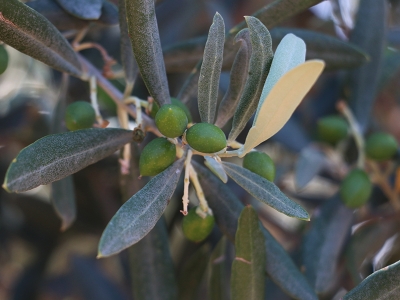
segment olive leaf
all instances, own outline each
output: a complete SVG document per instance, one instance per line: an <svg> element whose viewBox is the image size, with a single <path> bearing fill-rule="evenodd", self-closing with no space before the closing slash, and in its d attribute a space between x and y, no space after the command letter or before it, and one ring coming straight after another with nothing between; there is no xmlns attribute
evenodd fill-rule
<svg viewBox="0 0 400 300"><path fill-rule="evenodd" d="M246 138L245 144L239 150L239 157L243 157L244 155L279 131L288 120L301 101L320 75L324 67L323 61L317 60L312 60L304 63L287 72L274 86L264 101L264 104L259 109L258 116L254 121L253 126L250 130Z"/></svg>
<svg viewBox="0 0 400 300"><path fill-rule="evenodd" d="M256 114L254 120L257 120L258 114L267 97L271 90L281 77L286 73L295 67L299 65L305 61L306 50L306 46L303 40L299 38L292 34L287 34L282 40L279 44L275 52L274 56L269 73L265 82L258 106Z"/></svg>
<svg viewBox="0 0 400 300"><path fill-rule="evenodd" d="M261 93L263 85L267 76L272 61L273 55L271 37L269 32L265 26L257 19L253 17L245 17L249 28L252 50L249 69L249 75L247 80L237 108L234 115L232 127L228 139L228 144L236 139L236 138L244 128L249 120L256 110Z"/></svg>
<svg viewBox="0 0 400 300"><path fill-rule="evenodd" d="M119 21L119 15L118 8L112 3L106 0L102 0L102 3L101 14L98 20L95 21L96 23L104 25L109 26L117 25Z"/></svg>
<svg viewBox="0 0 400 300"><path fill-rule="evenodd" d="M85 20L96 20L100 18L103 0L56 0L63 8L65 10L72 15Z"/></svg>
<svg viewBox="0 0 400 300"><path fill-rule="evenodd" d="M222 166L220 162L216 161L214 158L207 156L205 156L205 164L217 177L221 179L222 182L226 183L228 179L227 175Z"/></svg>
<svg viewBox="0 0 400 300"><path fill-rule="evenodd" d="M155 225L162 215L168 204L169 200L176 188L184 163L184 157L180 158L164 171L153 178L138 192L125 202L113 217L105 229L100 240L98 252L98 257L104 257L113 255L136 243L146 236Z"/></svg>
<svg viewBox="0 0 400 300"><path fill-rule="evenodd" d="M209 265L210 273L208 281L209 293L210 300L227 300L231 299L230 296L229 289L230 284L229 279L229 269L231 264L227 249L229 246L226 237L223 236L213 250L211 254Z"/></svg>
<svg viewBox="0 0 400 300"><path fill-rule="evenodd" d="M217 102L220 76L222 64L225 35L225 25L222 16L217 12L214 16L213 22L210 28L204 52L202 66L201 64L200 75L198 85L198 105L200 117L202 122L213 123L214 121Z"/></svg>
<svg viewBox="0 0 400 300"><path fill-rule="evenodd" d="M142 239L130 248L129 252L132 281L134 287L133 292L135 299L152 300L176 300L178 294L173 262L170 253L167 227L164 218L160 218L152 230Z"/></svg>
<svg viewBox="0 0 400 300"><path fill-rule="evenodd" d="M132 131L113 128L91 128L46 136L40 139L23 149L13 161L8 168L3 186L8 192L20 192L32 189L40 185L44 185L58 180L74 173L112 154L124 145L132 140Z"/></svg>
<svg viewBox="0 0 400 300"><path fill-rule="evenodd" d="M76 54L68 42L54 26L44 16L17 0L8 0L6 1L0 1L0 40L21 52L34 58L60 71L65 72L77 77L82 77L81 65Z"/></svg>
<svg viewBox="0 0 400 300"><path fill-rule="evenodd" d="M400 295L400 285L398 284L400 280L400 260L398 262L383 268L375 272L362 281L361 283L343 297L343 300L374 300L395 299L399 299Z"/></svg>
<svg viewBox="0 0 400 300"><path fill-rule="evenodd" d="M167 80L160 39L153 0L131 0L125 2L129 36L131 40L132 48L144 82L150 94L160 107L165 104L171 103L169 89Z"/></svg>
<svg viewBox="0 0 400 300"><path fill-rule="evenodd" d="M265 287L265 268L266 258L265 239L260 227L260 223L256 211L250 206L246 206L242 211L239 217L235 240L235 246L236 256L232 264L231 285L231 291L232 299L237 300L247 299L252 300L264 299Z"/></svg>
<svg viewBox="0 0 400 300"><path fill-rule="evenodd" d="M67 229L72 225L75 220L76 216L76 211L75 196L74 185L72 176L68 176L52 183L51 188L51 196L52 204L57 214L61 220L61 231L65 231Z"/></svg>
<svg viewBox="0 0 400 300"><path fill-rule="evenodd" d="M249 64L249 60L251 56L251 44L249 31L247 28L240 31L236 36L234 41L236 45L239 41L241 44L234 61L232 67L230 74L230 82L227 90L219 106L218 111L217 118L215 125L222 128L229 119L233 116L238 103L242 94L248 75Z"/></svg>
<svg viewBox="0 0 400 300"><path fill-rule="evenodd" d="M256 174L246 169L234 164L226 162L223 162L222 164L228 176L234 180L241 187L258 200L283 213L288 216L297 218L303 220L309 220L309 215L305 209L295 202L291 200L283 193L279 189L275 184Z"/></svg>
<svg viewBox="0 0 400 300"><path fill-rule="evenodd" d="M301 189L305 187L327 164L327 159L321 151L312 146L307 146L302 149L297 160L295 168L295 177L296 187Z"/></svg>

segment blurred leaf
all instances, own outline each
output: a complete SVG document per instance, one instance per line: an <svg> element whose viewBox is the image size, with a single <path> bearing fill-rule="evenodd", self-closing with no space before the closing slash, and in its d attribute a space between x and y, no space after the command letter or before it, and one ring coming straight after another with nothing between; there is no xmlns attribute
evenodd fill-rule
<svg viewBox="0 0 400 300"><path fill-rule="evenodd" d="M382 247L389 237L396 233L398 229L395 225L393 221L389 221L380 220L376 222L368 222L362 225L356 230L346 248L345 257L346 266L350 273L352 279L355 285L359 284L362 280L360 272L361 267L364 262L371 261Z"/></svg>
<svg viewBox="0 0 400 300"><path fill-rule="evenodd" d="M319 33L319 32L295 28L273 28L271 33L273 44L277 43L285 36L291 33L302 39L305 42L307 50L306 55L306 59L319 59L324 60L326 66L325 70L335 70L359 67L368 61L368 55L359 47L349 42L344 41L326 34Z"/></svg>
<svg viewBox="0 0 400 300"><path fill-rule="evenodd" d="M315 213L316 216L311 223L311 228L306 235L303 244L303 261L305 268L305 275L313 286L317 294L322 294L326 293L335 281L336 274L339 257L343 249L346 239L350 233L353 219L353 210L346 208L337 195L323 204L319 213Z"/></svg>
<svg viewBox="0 0 400 300"><path fill-rule="evenodd" d="M254 208L248 206L243 209L238 221L238 227L236 233L235 244L236 256L232 266L231 285L231 291L232 299L242 300L243 299L256 300L264 298L265 286L265 273L264 268L266 261L265 239L261 230L259 220Z"/></svg>
<svg viewBox="0 0 400 300"><path fill-rule="evenodd" d="M253 125L248 134L244 145L240 150L240 157L242 157L254 148L272 136L281 129L291 116L304 97L316 81L324 68L324 64L322 61L315 60L308 61L294 68L282 76L267 96L263 104L259 109L257 116L254 120Z"/></svg>
<svg viewBox="0 0 400 300"><path fill-rule="evenodd" d="M142 239L129 249L131 261L133 290L135 299L148 300L177 300L177 288L173 262L170 253L168 239L168 234L164 218L161 218L155 225L155 227Z"/></svg>
<svg viewBox="0 0 400 300"><path fill-rule="evenodd" d="M294 299L309 300L316 300L318 299L313 290L310 286L306 279L293 262L288 254L269 232L266 228L262 228L265 240L266 254L266 270L269 277L284 291ZM232 190L227 185L223 183L206 169L197 163L193 163L199 175L200 184L207 187L204 191L207 200L214 214L216 223L221 231L234 243L238 219L242 209L243 205Z"/></svg>
<svg viewBox="0 0 400 300"><path fill-rule="evenodd" d="M208 156L204 156L205 161L205 165L219 178L220 178L222 182L226 183L228 180L227 174L226 173L221 163L216 161L214 158Z"/></svg>
<svg viewBox="0 0 400 300"><path fill-rule="evenodd" d="M386 48L385 54L383 59L383 63L380 76L379 83L378 88L379 86L379 90L382 90L385 86L398 72L400 68L400 55L399 51L392 48L388 48L387 50Z"/></svg>
<svg viewBox="0 0 400 300"><path fill-rule="evenodd" d="M295 177L296 187L301 189L305 187L327 164L327 160L323 153L314 147L313 146L309 146L302 149L300 154L297 160L295 168Z"/></svg>
<svg viewBox="0 0 400 300"><path fill-rule="evenodd" d="M83 20L75 17L68 13L54 0L33 0L35 1L30 1L25 4L38 12L48 19L57 29L61 31L77 29L78 30L83 28L89 24L89 21Z"/></svg>
<svg viewBox="0 0 400 300"><path fill-rule="evenodd" d="M118 8L112 3L106 0L102 0L102 3L101 14L99 18L96 22L103 25L110 26L117 25L119 22L119 15Z"/></svg>
<svg viewBox="0 0 400 300"><path fill-rule="evenodd" d="M235 112L231 131L228 138L228 143L235 140L236 138L244 128L249 120L256 110L265 80L268 74L271 64L273 56L271 37L266 27L257 19L253 17L246 17L250 33L252 51L250 60L249 75L237 108Z"/></svg>
<svg viewBox="0 0 400 300"><path fill-rule="evenodd" d="M46 136L40 139L23 149L13 161L8 169L3 186L8 192L20 192L32 189L40 185L44 185L58 180L74 173L112 154L124 145L132 140L132 131L113 128L99 129L101 128L91 128Z"/></svg>
<svg viewBox="0 0 400 300"><path fill-rule="evenodd" d="M128 29L133 51L143 79L150 94L160 107L165 104L170 104L170 96L166 74L158 28L153 0L131 0L125 2L127 20L128 24Z"/></svg>
<svg viewBox="0 0 400 300"><path fill-rule="evenodd" d="M103 0L56 0L66 11L76 17L86 20L96 20L100 18Z"/></svg>
<svg viewBox="0 0 400 300"><path fill-rule="evenodd" d="M362 66L351 72L348 84L348 97L350 105L358 122L363 132L367 130L369 122L371 118L371 113L376 95L380 70L381 66L385 41L386 5L386 1L366 0L361 0L359 4L359 12L358 10L355 26L350 37L350 41L364 50L370 57L370 61Z"/></svg>
<svg viewBox="0 0 400 300"><path fill-rule="evenodd" d="M289 71L294 68L301 64L305 61L306 50L306 46L303 40L299 38L292 34L287 34L282 40L279 44L274 55L269 73L263 87L262 93L260 97L255 117L256 121L259 112L267 97L280 78Z"/></svg>
<svg viewBox="0 0 400 300"><path fill-rule="evenodd" d="M226 162L223 162L223 166L226 172L233 180L250 194L258 200L283 213L288 216L297 218L303 220L309 220L309 216L306 210L283 194L275 184L260 176L246 169L234 164Z"/></svg>
<svg viewBox="0 0 400 300"><path fill-rule="evenodd" d="M202 63L202 58L198 63L192 71L191 69L191 73L185 81L177 96L177 97L182 103L187 104L190 102L192 98L196 98L197 100L198 88L198 81L200 76L200 72L199 71L201 67Z"/></svg>
<svg viewBox="0 0 400 300"><path fill-rule="evenodd" d="M121 37L120 38L121 56L122 64L125 74L125 79L127 83L132 84L134 83L137 77L139 71L138 66L133 53L131 42L129 37L127 21L126 12L125 0L119 0L119 17Z"/></svg>
<svg viewBox="0 0 400 300"><path fill-rule="evenodd" d="M104 257L113 255L138 242L153 228L162 215L168 204L169 200L176 188L184 163L184 157L177 161L167 169L150 180L143 188L124 203L111 220L105 229L100 240L98 257Z"/></svg>
<svg viewBox="0 0 400 300"><path fill-rule="evenodd" d="M219 106L217 118L215 125L221 128L225 125L228 120L233 116L248 77L249 61L251 54L251 44L249 31L247 28L240 31L236 36L234 42L236 43L241 42L240 48L237 53L234 61L232 67L230 74L230 82L226 93Z"/></svg>
<svg viewBox="0 0 400 300"><path fill-rule="evenodd" d="M9 0L5 1L0 1L0 40L21 52L34 58L60 71L68 73L77 77L82 77L81 65L76 54L70 45L57 29L44 17L40 14L17 0Z"/></svg>
<svg viewBox="0 0 400 300"><path fill-rule="evenodd" d="M179 297L178 299L182 300L191 299L195 299L199 294L199 289L204 278L207 268L208 262L210 258L210 244L204 244L194 253L189 258L185 263L183 268L180 273L178 281L179 287Z"/></svg>
<svg viewBox="0 0 400 300"><path fill-rule="evenodd" d="M399 299L400 295L400 288L399 284L400 280L400 261L374 272L364 280L356 287L343 297L343 300L372 300L395 299Z"/></svg>
<svg viewBox="0 0 400 300"><path fill-rule="evenodd" d="M218 97L219 82L223 56L223 51L225 35L225 28L224 21L221 15L217 12L214 16L212 24L210 28L207 41L205 47L198 85L198 105L200 117L202 122L213 123L214 121L216 108Z"/></svg>
<svg viewBox="0 0 400 300"><path fill-rule="evenodd" d="M227 239L223 236L216 246L212 252L210 259L210 275L208 284L209 288L209 294L210 300L230 300L229 285L229 274L227 268L228 259L226 253Z"/></svg>
<svg viewBox="0 0 400 300"><path fill-rule="evenodd" d="M65 231L67 229L72 225L76 218L76 211L75 196L74 185L72 176L68 176L57 181L53 182L51 188L51 196L52 204L57 214L60 218L62 222L61 227L61 231Z"/></svg>

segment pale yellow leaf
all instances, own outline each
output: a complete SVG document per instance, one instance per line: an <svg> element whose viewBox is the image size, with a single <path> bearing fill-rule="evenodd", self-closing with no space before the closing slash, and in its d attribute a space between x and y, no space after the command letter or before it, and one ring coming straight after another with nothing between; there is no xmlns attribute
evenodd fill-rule
<svg viewBox="0 0 400 300"><path fill-rule="evenodd" d="M240 151L239 157L242 157L254 148L272 136L280 130L289 119L304 97L316 81L322 72L325 65L323 61L319 60L310 60L294 68L281 77L265 99L263 104L260 108L253 126L250 130L248 134L244 145Z"/></svg>

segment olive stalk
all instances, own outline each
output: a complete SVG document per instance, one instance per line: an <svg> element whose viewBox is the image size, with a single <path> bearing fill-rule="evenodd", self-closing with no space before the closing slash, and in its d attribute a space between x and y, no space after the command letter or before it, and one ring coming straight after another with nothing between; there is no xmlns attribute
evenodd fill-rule
<svg viewBox="0 0 400 300"><path fill-rule="evenodd" d="M184 193L182 199L183 206L183 210L181 210L182 214L186 216L188 213L188 209L189 199L188 194L189 196L189 186L190 182L189 177L190 172L191 160L193 154L191 150L188 150L187 155L185 162L185 168L184 187Z"/></svg>
<svg viewBox="0 0 400 300"><path fill-rule="evenodd" d="M95 76L91 76L90 79L90 95L91 103L95 111L96 117L96 119L101 128L102 126L103 128L104 121L100 113L100 112L97 99L97 85L96 78Z"/></svg>
<svg viewBox="0 0 400 300"><path fill-rule="evenodd" d="M201 185L199 181L197 173L193 167L191 163L190 164L190 169L189 176L190 174L190 179L195 189L197 197L198 197L200 210L198 208L196 211L197 214L204 219L208 215L212 215L212 210L209 208L208 203L206 199Z"/></svg>

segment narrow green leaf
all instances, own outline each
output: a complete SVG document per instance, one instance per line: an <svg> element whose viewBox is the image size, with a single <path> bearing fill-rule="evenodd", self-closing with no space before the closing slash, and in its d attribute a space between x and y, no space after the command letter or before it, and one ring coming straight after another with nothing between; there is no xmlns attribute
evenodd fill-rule
<svg viewBox="0 0 400 300"><path fill-rule="evenodd" d="M57 214L60 218L62 222L61 227L61 231L65 231L67 229L72 225L75 220L76 216L76 211L75 196L74 185L72 176L68 176L57 181L53 182L51 188L51 196L52 204Z"/></svg>
<svg viewBox="0 0 400 300"><path fill-rule="evenodd" d="M227 175L222 166L220 162L216 161L214 158L207 156L205 156L205 164L217 177L221 179L222 182L226 183L228 179Z"/></svg>
<svg viewBox="0 0 400 300"><path fill-rule="evenodd" d="M350 37L350 41L364 50L370 57L370 61L362 66L351 72L348 84L348 97L350 105L359 124L362 131L366 130L371 119L371 115L372 109L376 95L383 56L385 43L386 19L386 13L387 9L385 1L367 0L361 0L359 4L359 9L356 20L355 26Z"/></svg>
<svg viewBox="0 0 400 300"><path fill-rule="evenodd" d="M132 46L129 36L126 12L125 0L119 0L119 11L120 33L120 39L121 55L122 65L124 69L126 82L132 85L135 81L139 71L138 66L133 53Z"/></svg>
<svg viewBox="0 0 400 300"><path fill-rule="evenodd" d="M264 266L266 262L266 257L265 240L260 225L258 217L254 209L250 206L244 208L239 218L235 241L236 256L232 265L231 286L231 291L232 299L237 300L247 299L252 300L264 299L265 285L265 275Z"/></svg>
<svg viewBox="0 0 400 300"><path fill-rule="evenodd" d="M305 187L327 164L327 160L323 153L314 147L310 146L302 149L302 150L297 160L295 168L295 177L296 187L301 189Z"/></svg>
<svg viewBox="0 0 400 300"><path fill-rule="evenodd" d="M223 166L226 172L233 180L250 194L258 200L272 207L288 216L297 218L303 220L309 220L309 216L306 210L283 194L275 184L256 174L235 164L223 162Z"/></svg>
<svg viewBox="0 0 400 300"><path fill-rule="evenodd" d="M177 300L177 287L173 263L170 253L167 228L164 218L161 218L147 235L132 247L129 250L130 262L131 262L133 293L135 299L148 300Z"/></svg>
<svg viewBox="0 0 400 300"><path fill-rule="evenodd" d="M264 83L270 68L273 56L271 36L266 27L257 19L253 17L245 17L249 28L252 48L252 52L250 60L249 75L237 108L235 112L231 131L228 138L228 144L236 139L236 138L244 128L249 120L256 110L261 94Z"/></svg>
<svg viewBox="0 0 400 300"><path fill-rule="evenodd" d="M25 4L32 8L45 17L60 31L71 30L77 29L78 30L83 28L89 24L89 21L80 19L73 16L65 11L56 1L52 0L33 0L35 1L30 1Z"/></svg>
<svg viewBox="0 0 400 300"><path fill-rule="evenodd" d="M381 72L379 80L379 84L378 86L380 91L388 84L397 73L400 68L400 55L399 50L392 48L387 48L385 51Z"/></svg>
<svg viewBox="0 0 400 300"><path fill-rule="evenodd" d="M228 262L230 264L226 251L227 245L227 239L223 236L216 246L212 252L210 259L210 274L208 283L210 300L230 300L230 287L228 267Z"/></svg>
<svg viewBox="0 0 400 300"><path fill-rule="evenodd" d="M258 114L260 110L271 90L282 76L289 71L297 66L305 62L306 46L303 40L299 38L292 34L287 34L282 40L279 44L275 52L274 57L272 61L271 67L263 88L260 98L257 110L254 120L257 119Z"/></svg>
<svg viewBox="0 0 400 300"><path fill-rule="evenodd" d="M323 294L329 291L337 275L337 268L339 261L339 257L342 252L345 242L350 232L353 219L353 210L346 207L337 196L325 202L320 211L311 223L311 227L306 236L303 243L303 261L305 269L305 275L309 280L317 294Z"/></svg>
<svg viewBox="0 0 400 300"><path fill-rule="evenodd" d="M198 87L198 105L200 117L202 122L213 123L214 121L218 95L219 83L223 57L223 52L225 36L225 25L222 16L217 12L214 16L213 22L210 28L204 52L202 65L201 66Z"/></svg>
<svg viewBox="0 0 400 300"><path fill-rule="evenodd" d="M237 53L234 61L232 67L230 74L230 81L228 89L222 100L218 110L217 121L216 119L215 125L221 128L225 125L228 120L233 116L248 77L249 61L251 54L251 44L249 31L247 28L240 31L236 36L234 41L236 45L236 43L240 42L240 48Z"/></svg>
<svg viewBox="0 0 400 300"><path fill-rule="evenodd" d="M56 0L67 12L79 18L86 20L96 20L100 18L103 1L101 0Z"/></svg>
<svg viewBox="0 0 400 300"><path fill-rule="evenodd" d="M70 45L57 29L43 16L34 10L17 0L9 0L5 1L0 1L0 40L21 52L34 58L60 71L68 73L77 77L82 77L81 65L76 54Z"/></svg>
<svg viewBox="0 0 400 300"><path fill-rule="evenodd" d="M133 51L143 79L150 94L158 104L160 106L170 103L170 96L161 46L153 0L131 0L125 2L127 20L128 22L128 29Z"/></svg>
<svg viewBox="0 0 400 300"><path fill-rule="evenodd" d="M320 59L324 61L326 65L326 70L333 70L346 69L358 67L364 64L368 61L368 55L359 47L349 42L341 40L332 36L313 31L295 28L286 28L278 27L271 30L272 39L274 44L277 43L288 34L291 33L302 39L305 43L307 48L306 58L307 60L314 59Z"/></svg>
<svg viewBox="0 0 400 300"><path fill-rule="evenodd" d="M134 195L118 210L109 223L104 231L100 240L98 257L104 257L113 255L138 242L153 228L162 215L168 204L169 200L176 188L184 163L184 157L153 178L138 192Z"/></svg>
<svg viewBox="0 0 400 300"><path fill-rule="evenodd" d="M399 299L400 295L400 261L379 270L375 272L369 276L364 280L356 287L343 297L343 300L374 300L395 299Z"/></svg>
<svg viewBox="0 0 400 300"><path fill-rule="evenodd" d="M3 186L8 192L20 192L32 189L40 185L44 185L58 180L74 173L112 154L124 145L132 140L132 131L113 128L99 129L101 128L92 128L57 134L50 135L42 138L22 150L8 168Z"/></svg>
<svg viewBox="0 0 400 300"><path fill-rule="evenodd" d="M266 256L266 270L270 278L286 293L294 299L307 300L317 300L318 298L304 276L296 266L288 254L269 232L263 228L263 233L265 238ZM238 219L242 209L243 205L232 190L224 184L208 170L197 163L193 163L199 175L199 179L202 186L207 186L204 190L205 196L214 214L216 223L221 231L234 243Z"/></svg>
<svg viewBox="0 0 400 300"><path fill-rule="evenodd" d="M98 20L94 22L104 25L109 26L117 25L119 22L119 15L118 8L112 3L106 0L102 0L102 3L101 14Z"/></svg>
<svg viewBox="0 0 400 300"><path fill-rule="evenodd" d="M187 79L185 81L177 96L177 97L182 103L186 104L190 103L193 98L197 99L198 89L198 82L200 74L199 70L200 70L202 63L202 58L191 72Z"/></svg>

